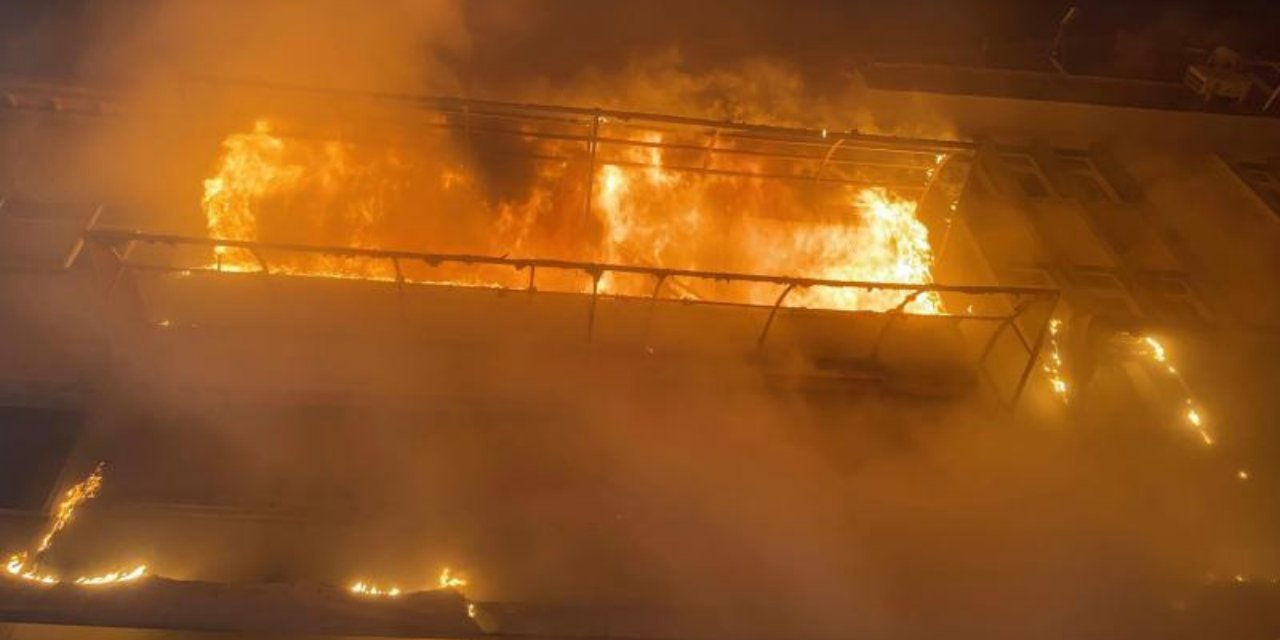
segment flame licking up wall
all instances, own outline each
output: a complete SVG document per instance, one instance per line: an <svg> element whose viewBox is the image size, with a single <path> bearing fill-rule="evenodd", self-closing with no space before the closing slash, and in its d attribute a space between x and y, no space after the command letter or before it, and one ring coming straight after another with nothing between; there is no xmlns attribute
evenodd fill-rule
<svg viewBox="0 0 1280 640"><path fill-rule="evenodd" d="M917 203L883 188L840 187L818 197L781 181L754 177L764 161L738 160L732 176L695 174L667 168L661 132L634 137L635 144L593 163L590 194L563 165L537 165L522 189L493 189L493 177L450 147L383 151L344 142L286 137L267 120L258 120L249 131L227 135L214 174L204 182L203 210L209 235L221 239L482 254L827 279L920 284L931 283L933 256L927 227L916 217ZM815 287L791 293L786 305L848 310L888 310L904 302L907 312L935 314L943 311L937 294L927 293L908 299L902 291ZM269 267L273 272L314 276L392 279L397 276L390 261L305 255L272 255ZM771 305L781 289L776 285L689 281L669 285L679 296ZM512 285L500 278L439 270L423 275L404 275L410 281L497 286ZM259 257L242 248L218 247L214 267L226 271L258 271ZM599 283L601 293L648 296L654 283L606 274ZM539 289L591 291L581 279L546 280L539 274Z"/></svg>
<svg viewBox="0 0 1280 640"><path fill-rule="evenodd" d="M88 477L68 489L63 495L53 519L32 553L24 551L11 554L5 565L5 572L9 577L29 582L48 585L58 584L63 581L55 574L42 571L38 563L41 555L51 548L56 536L70 523L78 507L96 496L102 485L104 463L99 463ZM95 576L82 576L72 580L73 584L88 586L106 585L134 581L146 575L147 565L138 565L130 569L118 570Z"/></svg>

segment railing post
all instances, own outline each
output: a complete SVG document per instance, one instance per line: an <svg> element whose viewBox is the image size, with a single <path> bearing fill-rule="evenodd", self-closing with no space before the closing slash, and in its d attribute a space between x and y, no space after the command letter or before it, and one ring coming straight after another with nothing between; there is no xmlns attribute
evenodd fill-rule
<svg viewBox="0 0 1280 640"><path fill-rule="evenodd" d="M922 288L913 291L908 295L897 305L885 314L889 316L878 333L872 349L869 355L869 359L874 362L877 360L881 347L890 327L904 314L906 306L927 291Z"/></svg>
<svg viewBox="0 0 1280 640"><path fill-rule="evenodd" d="M651 333L651 326L657 299L661 288L669 275L665 273L658 275L652 291L645 326L643 341L646 347L649 347L649 340Z"/></svg>
<svg viewBox="0 0 1280 640"><path fill-rule="evenodd" d="M396 281L398 303L402 317L405 315L404 278L399 258L400 257L394 256L391 259L395 273Z"/></svg>
<svg viewBox="0 0 1280 640"><path fill-rule="evenodd" d="M589 155L589 161L586 179L586 191L584 209L584 220L589 220L592 212L594 184L594 179L596 164L599 129L601 118L597 109L592 121L591 135L588 143Z"/></svg>
<svg viewBox="0 0 1280 640"><path fill-rule="evenodd" d="M592 277L592 289L588 315L588 323L587 340L589 344L592 341L594 333L594 327L596 307L598 296L598 292L599 282L603 272L597 267L587 271Z"/></svg>

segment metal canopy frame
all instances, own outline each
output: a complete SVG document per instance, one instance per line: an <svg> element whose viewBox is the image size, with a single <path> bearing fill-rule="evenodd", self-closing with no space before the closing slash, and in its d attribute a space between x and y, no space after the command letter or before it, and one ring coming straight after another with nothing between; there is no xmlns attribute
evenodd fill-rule
<svg viewBox="0 0 1280 640"><path fill-rule="evenodd" d="M992 323L996 325L973 366L989 376L985 363L1003 334L1011 329L1028 355L1011 398L1003 398L1011 406L1017 404L1038 361L1060 291L1051 287L919 284L811 278L598 263L551 259L497 257L477 254L439 253L217 239L204 237L157 234L94 227L83 234L108 302L123 282L136 271L177 273L199 271L218 274L262 277L269 287L274 277L322 278L326 276L275 272L265 253L287 253L344 258L361 258L390 263L395 278L347 277L329 279L392 283L402 304L406 287L421 286L470 288L461 285L405 278L403 266L407 263L418 263L431 267L450 264L472 267L498 266L529 274L524 287L489 285L483 288L539 294L535 280L540 269L580 272L592 279L590 293L555 291L555 295L579 295L588 299L584 341L590 343L594 336L596 304L601 296L645 300L641 297L599 293L600 278L609 273L648 276L654 280L645 326L645 343L664 285L677 278L776 285L783 288L772 305L710 300L680 300L687 304L710 304L770 310L756 341L756 351L764 351L773 321L790 293L797 289L820 287L903 292L903 300L893 309L881 312L819 309L823 313L881 313L889 316L879 330L867 359L875 362L885 338L894 323L911 314L906 308L913 300L928 293L992 296L1013 300L1011 313L988 315L977 314L943 315L957 320ZM255 272L225 272L213 267L195 268L137 261L132 255L138 245L152 245L244 250L254 257L260 269ZM1019 326L1019 321L1036 304L1047 306L1047 310L1032 339ZM141 297L133 291L134 304L141 304Z"/></svg>
<svg viewBox="0 0 1280 640"><path fill-rule="evenodd" d="M655 166L617 153L626 149L658 149L687 156L681 162L663 161L663 170L714 176L745 177L867 187L877 186L917 195L926 191L940 156L973 155L977 145L967 141L901 137L858 132L758 124L628 110L510 102L469 98L368 92L198 77L181 83L181 94L186 102L200 99L197 89L228 96L238 104L255 96L305 98L307 106L374 105L401 108L429 116L411 124L411 129L453 132L470 143L470 152L482 155L513 155L543 161L582 162L588 165L586 202L591 203L592 177L597 166L645 168ZM773 162L776 166L765 169L715 165L714 158L748 157ZM898 174L869 179L848 173L854 167ZM277 132L290 137L309 138L317 134L287 129ZM531 149L529 144L566 143L571 148ZM480 141L514 143L511 149L486 148ZM273 104L272 108L288 118L288 108ZM646 138L644 134L663 134L659 139Z"/></svg>

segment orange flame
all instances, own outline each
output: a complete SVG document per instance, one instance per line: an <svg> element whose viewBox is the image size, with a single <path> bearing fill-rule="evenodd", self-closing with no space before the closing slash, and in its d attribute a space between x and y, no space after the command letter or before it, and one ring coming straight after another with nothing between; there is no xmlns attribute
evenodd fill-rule
<svg viewBox="0 0 1280 640"><path fill-rule="evenodd" d="M299 230L322 226L327 243L348 246L400 245L419 250L441 251L461 243L467 251L670 268L744 272L838 280L923 284L932 283L933 254L927 227L916 216L917 203L880 188L847 189L815 199L812 185L791 186L782 181L750 176L764 168L756 161L736 160L734 175L702 175L664 167L663 134L651 133L594 164L585 223L580 189L564 188L565 172L539 165L525 196L494 200L485 194L484 183L460 164L422 157L417 164L397 152L372 158L343 143L296 140L279 136L265 119L257 121L251 131L227 136L214 176L204 181L203 211L210 236L223 239L300 241ZM900 291L817 287L793 292L786 304L846 310L887 310L903 304L906 312L941 314L942 302L932 291L912 297ZM397 275L390 263L364 259L275 256L269 268L292 275L394 279ZM755 304L772 304L780 287L683 281L672 286L687 298L718 297ZM216 252L217 268L230 271L259 270L258 258L248 251L222 247ZM629 282L606 273L599 283L601 293L648 296L653 283ZM435 272L406 280L506 287L506 280ZM400 209L419 208L423 199L454 206L445 222L406 217ZM582 281L566 282L551 288L583 292Z"/></svg>
<svg viewBox="0 0 1280 640"><path fill-rule="evenodd" d="M54 537L65 528L72 518L77 507L86 501L94 497L100 489L102 481L102 472L104 464L100 462L86 479L70 487L64 494L58 506L55 516L48 529L41 539L36 550L37 556L51 547Z"/></svg>

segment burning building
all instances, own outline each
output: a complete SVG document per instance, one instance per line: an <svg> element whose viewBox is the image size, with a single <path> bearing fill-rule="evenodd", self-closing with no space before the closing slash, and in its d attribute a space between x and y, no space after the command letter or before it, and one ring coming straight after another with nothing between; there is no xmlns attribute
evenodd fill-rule
<svg viewBox="0 0 1280 640"><path fill-rule="evenodd" d="M4 83L0 271L4 474L0 613L16 638L91 635L106 628L342 635L616 637L929 637L948 632L989 637L1215 635L1229 621L1242 638L1276 629L1264 610L1276 596L1268 425L1276 313L1258 278L1277 269L1275 148L1280 136L1269 101L1205 102L1195 87L985 69L868 63L850 71L852 116L837 126L535 101L488 100L191 77L143 95L16 81Z"/></svg>

